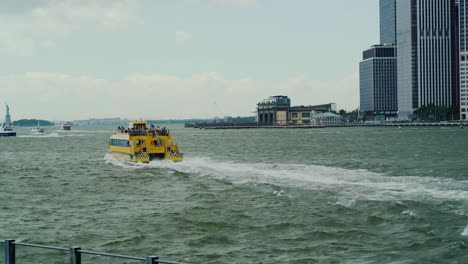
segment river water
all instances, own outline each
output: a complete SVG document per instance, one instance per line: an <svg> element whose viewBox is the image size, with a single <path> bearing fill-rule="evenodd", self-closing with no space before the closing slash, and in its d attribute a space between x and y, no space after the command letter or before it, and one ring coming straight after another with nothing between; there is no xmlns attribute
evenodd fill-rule
<svg viewBox="0 0 468 264"><path fill-rule="evenodd" d="M139 256L157 255L164 259L194 263L468 263L468 129L447 128L331 128L312 130L255 129L251 130L212 130L186 129L181 126L170 127L186 158L180 163L158 161L147 164L134 164L114 160L106 154L108 139L114 127L106 126L81 126L68 133L59 133L48 127L46 137L30 137L26 128L18 128L18 138L0 138L0 239L14 238L18 241L67 247L80 246L84 249ZM17 246L18 263L67 263L67 253L45 251ZM104 258L83 256L83 263L139 263ZM3 244L0 255L3 259Z"/></svg>

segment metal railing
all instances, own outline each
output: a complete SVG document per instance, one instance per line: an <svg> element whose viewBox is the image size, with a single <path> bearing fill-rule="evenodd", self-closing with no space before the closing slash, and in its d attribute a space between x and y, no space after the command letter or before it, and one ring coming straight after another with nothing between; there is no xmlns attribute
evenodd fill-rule
<svg viewBox="0 0 468 264"><path fill-rule="evenodd" d="M75 247L67 248L26 243L19 242L15 242L15 240L5 240L0 242L4 244L5 250L5 264L16 264L16 246L21 246L30 247L68 252L70 260L70 264L81 264L81 256L85 254L99 256L117 258L140 261L145 261L146 264L183 264L185 263L171 261L161 260L157 256L138 257L125 255L113 254L108 253L91 251L87 250L83 250L79 247Z"/></svg>

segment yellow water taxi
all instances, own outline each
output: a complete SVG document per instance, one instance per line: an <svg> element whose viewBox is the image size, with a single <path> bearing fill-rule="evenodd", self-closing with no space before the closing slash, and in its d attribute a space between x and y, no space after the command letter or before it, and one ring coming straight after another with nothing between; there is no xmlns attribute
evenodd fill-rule
<svg viewBox="0 0 468 264"><path fill-rule="evenodd" d="M147 163L152 160L161 159L159 160L165 159L173 161L183 161L183 153L180 152L178 145L174 143L172 136L166 128L161 129L152 125L149 128L147 121L136 121L130 122L128 128L121 127L110 137L108 151L114 158L130 161Z"/></svg>

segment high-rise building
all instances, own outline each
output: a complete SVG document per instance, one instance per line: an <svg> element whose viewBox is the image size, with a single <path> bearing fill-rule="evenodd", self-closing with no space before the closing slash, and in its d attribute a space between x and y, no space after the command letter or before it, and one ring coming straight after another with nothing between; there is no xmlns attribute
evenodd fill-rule
<svg viewBox="0 0 468 264"><path fill-rule="evenodd" d="M396 22L397 24L396 15L396 0L380 0L380 44L396 44Z"/></svg>
<svg viewBox="0 0 468 264"><path fill-rule="evenodd" d="M397 107L397 51L396 47L397 37L396 0L380 0L380 43L383 45L376 45L369 49L363 52L363 61L360 62L360 111L364 118L368 120L392 117L396 117Z"/></svg>
<svg viewBox="0 0 468 264"><path fill-rule="evenodd" d="M397 50L395 46L387 44L385 45L375 45L370 49L363 52L363 61L360 62L360 111L366 120L383 119L396 117L398 104L397 101Z"/></svg>
<svg viewBox="0 0 468 264"><path fill-rule="evenodd" d="M454 33L453 29L454 25L453 12L456 0L396 0L397 27L398 67L398 110L400 119L408 119L414 110L422 106L432 105L449 107L454 105L454 74L453 49Z"/></svg>
<svg viewBox="0 0 468 264"><path fill-rule="evenodd" d="M460 65L460 116L461 120L468 120L468 0L459 0L459 37Z"/></svg>

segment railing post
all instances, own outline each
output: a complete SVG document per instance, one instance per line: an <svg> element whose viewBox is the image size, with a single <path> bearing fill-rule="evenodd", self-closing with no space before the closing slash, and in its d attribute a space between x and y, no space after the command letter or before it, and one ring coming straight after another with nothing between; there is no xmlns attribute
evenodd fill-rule
<svg viewBox="0 0 468 264"><path fill-rule="evenodd" d="M81 251L80 253L81 248L79 247L73 247L69 249L70 257L70 264L81 264Z"/></svg>
<svg viewBox="0 0 468 264"><path fill-rule="evenodd" d="M15 254L15 240L6 240L4 241L5 251L5 264L15 264L16 259Z"/></svg>
<svg viewBox="0 0 468 264"><path fill-rule="evenodd" d="M149 256L148 255L146 264L159 264L158 259L158 257L154 256Z"/></svg>

